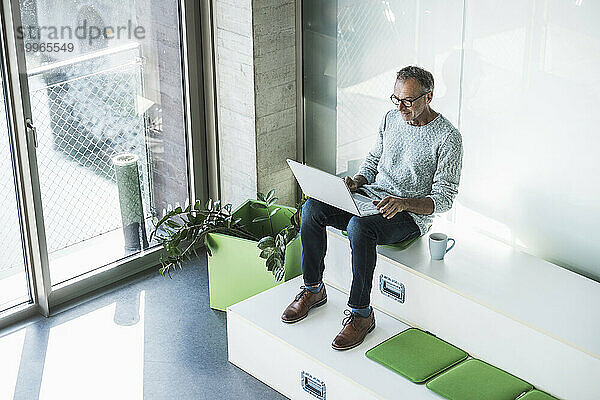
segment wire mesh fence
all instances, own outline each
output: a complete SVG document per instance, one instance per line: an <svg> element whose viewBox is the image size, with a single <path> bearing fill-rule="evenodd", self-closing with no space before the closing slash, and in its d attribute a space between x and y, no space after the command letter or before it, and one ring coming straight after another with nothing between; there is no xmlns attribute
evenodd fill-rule
<svg viewBox="0 0 600 400"><path fill-rule="evenodd" d="M144 113L138 105L138 100L143 98L143 72L141 60L137 60L98 71L96 63L83 63L78 66L70 65L70 71L49 69L28 79L37 81L30 93L32 113L38 134L37 158L48 252L51 253L122 227L115 172L111 159L114 155L122 153L135 153L140 159L139 169L145 217L150 216L149 165L146 149ZM70 73L75 68L79 75L71 79Z"/></svg>

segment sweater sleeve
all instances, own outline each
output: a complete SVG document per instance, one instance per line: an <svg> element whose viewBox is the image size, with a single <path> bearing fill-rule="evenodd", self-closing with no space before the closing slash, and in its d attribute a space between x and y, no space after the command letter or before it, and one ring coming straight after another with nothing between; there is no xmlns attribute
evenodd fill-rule
<svg viewBox="0 0 600 400"><path fill-rule="evenodd" d="M374 182L378 171L378 166L383 150L383 133L385 129L388 112L384 116L381 122L378 130L378 134L376 142L372 148L367 155L364 161L361 165L356 175L362 175L367 179L367 183L370 184Z"/></svg>
<svg viewBox="0 0 600 400"><path fill-rule="evenodd" d="M462 164L463 149L461 136L459 132L455 131L447 136L442 145L440 146L436 169L433 179L431 194L425 197L430 197L433 201L434 205L434 209L433 213L442 213L451 209L455 197L458 192L458 187L460 180Z"/></svg>

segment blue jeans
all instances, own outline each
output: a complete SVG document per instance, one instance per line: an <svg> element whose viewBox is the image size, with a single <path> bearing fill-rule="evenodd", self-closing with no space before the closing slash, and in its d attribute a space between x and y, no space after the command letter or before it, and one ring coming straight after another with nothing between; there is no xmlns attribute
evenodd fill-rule
<svg viewBox="0 0 600 400"><path fill-rule="evenodd" d="M318 285L322 280L324 268L324 259L327 248L326 226L332 226L338 229L347 231L352 253L352 267L353 277L348 305L353 308L364 308L370 306L370 295L377 256L376 249L376 244L393 244L420 236L420 231L413 219L406 211L399 212L392 219L386 219L380 214L363 217L359 217L317 200L310 198L303 204L301 216L301 240L303 249L302 260L304 285Z"/></svg>

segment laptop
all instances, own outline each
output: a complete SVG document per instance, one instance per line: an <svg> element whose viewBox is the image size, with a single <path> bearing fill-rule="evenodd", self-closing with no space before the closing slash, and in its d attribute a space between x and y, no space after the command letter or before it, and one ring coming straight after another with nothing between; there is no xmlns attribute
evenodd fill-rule
<svg viewBox="0 0 600 400"><path fill-rule="evenodd" d="M380 213L369 197L356 192L350 192L343 178L328 173L312 167L302 164L290 159L286 159L302 190L306 195L343 210L360 217L377 214Z"/></svg>

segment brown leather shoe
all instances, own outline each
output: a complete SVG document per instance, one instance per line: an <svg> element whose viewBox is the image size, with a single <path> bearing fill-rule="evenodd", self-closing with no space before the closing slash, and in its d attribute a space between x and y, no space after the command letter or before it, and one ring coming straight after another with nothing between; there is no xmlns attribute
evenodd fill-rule
<svg viewBox="0 0 600 400"><path fill-rule="evenodd" d="M374 311L372 308L370 315L365 318L353 313L349 310L344 310L345 317L342 322L343 328L335 338L332 343L332 347L337 350L347 350L355 347L361 344L364 340L367 334L374 330L375 326Z"/></svg>
<svg viewBox="0 0 600 400"><path fill-rule="evenodd" d="M294 301L286 308L281 318L284 323L292 323L297 322L303 319L307 316L310 309L325 304L327 300L327 296L324 283L322 289L317 293L313 293L304 286L301 286L302 291L296 296Z"/></svg>

